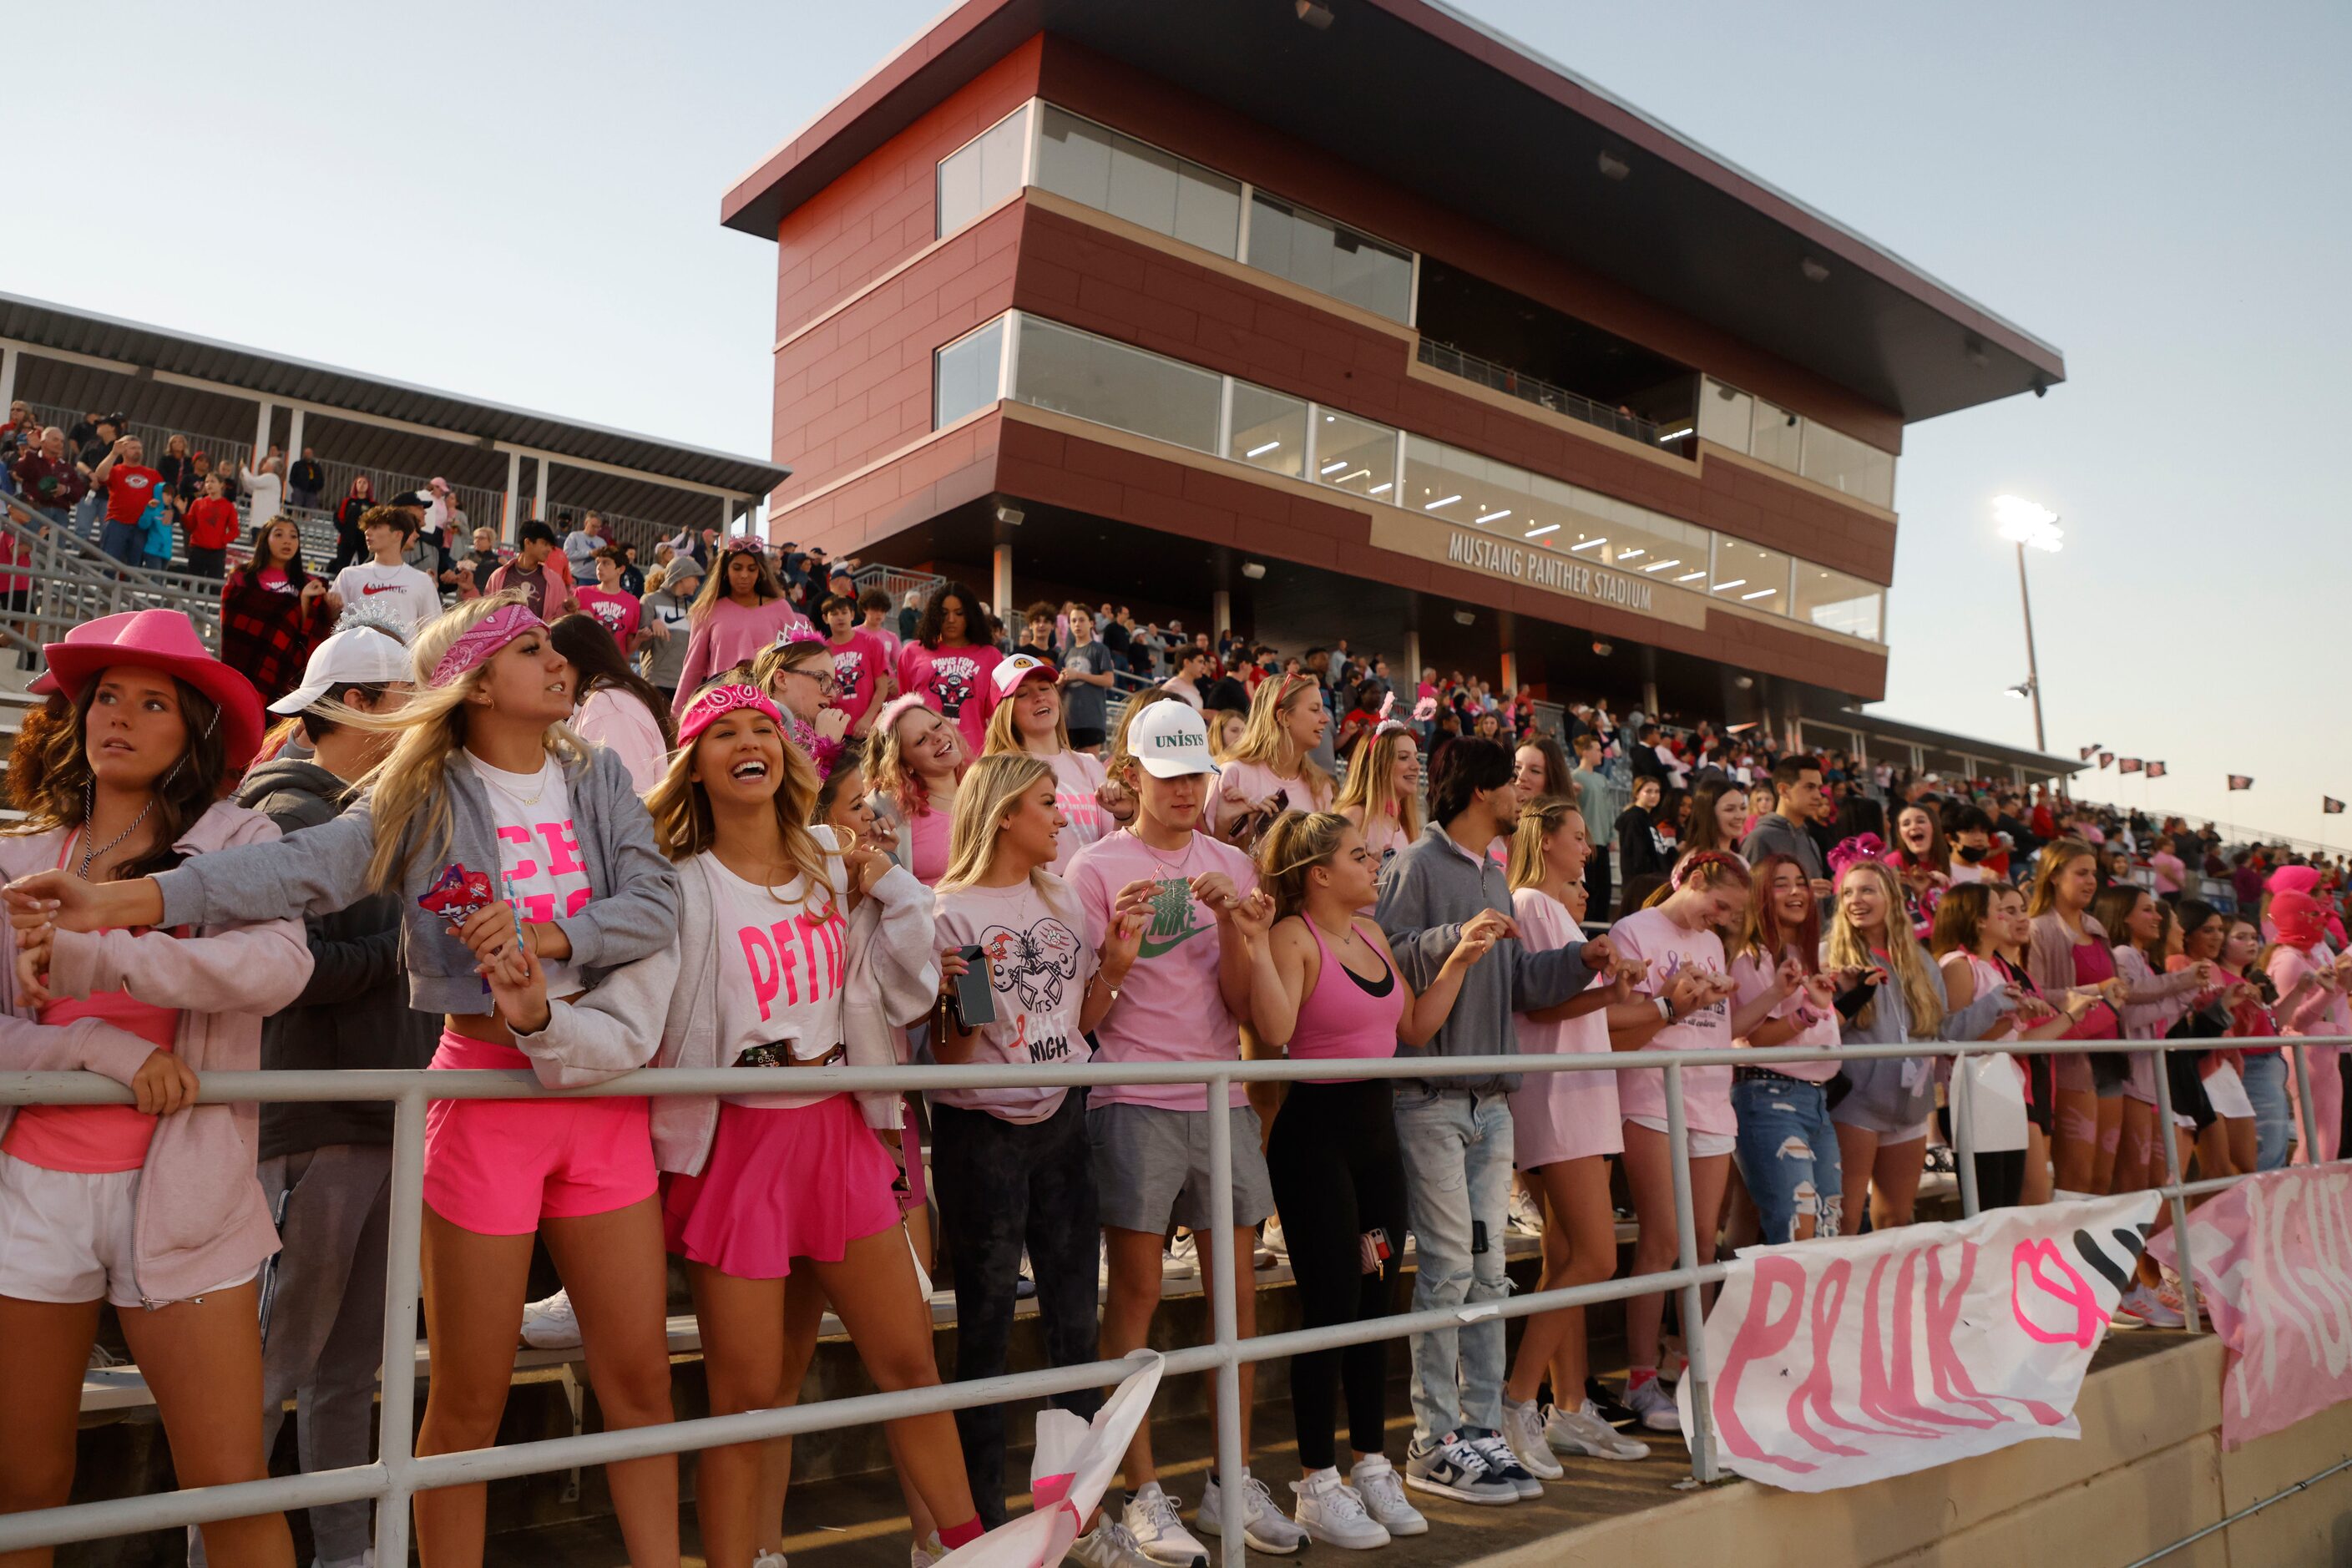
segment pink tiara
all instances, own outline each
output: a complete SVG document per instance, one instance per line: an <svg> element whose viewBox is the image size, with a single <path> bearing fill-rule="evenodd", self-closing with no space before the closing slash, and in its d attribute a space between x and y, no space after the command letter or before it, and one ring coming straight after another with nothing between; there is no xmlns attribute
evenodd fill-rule
<svg viewBox="0 0 2352 1568"><path fill-rule="evenodd" d="M544 622L524 604L509 604L488 613L464 632L444 654L432 670L431 685L444 688L487 661L515 638L533 629L544 629Z"/></svg>
<svg viewBox="0 0 2352 1568"><path fill-rule="evenodd" d="M773 700L752 686L738 683L713 688L698 696L686 709L677 726L678 745L682 748L691 745L705 729L728 713L746 710L761 714L782 729L784 723Z"/></svg>

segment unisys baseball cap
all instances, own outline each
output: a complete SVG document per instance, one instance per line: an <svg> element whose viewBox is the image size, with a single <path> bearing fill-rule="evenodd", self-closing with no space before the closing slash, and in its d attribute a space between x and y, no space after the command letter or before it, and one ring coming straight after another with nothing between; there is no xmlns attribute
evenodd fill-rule
<svg viewBox="0 0 2352 1568"><path fill-rule="evenodd" d="M1147 773L1161 779L1218 771L1210 752L1208 733L1201 713L1186 701L1162 700L1151 703L1136 715L1128 733L1128 748Z"/></svg>

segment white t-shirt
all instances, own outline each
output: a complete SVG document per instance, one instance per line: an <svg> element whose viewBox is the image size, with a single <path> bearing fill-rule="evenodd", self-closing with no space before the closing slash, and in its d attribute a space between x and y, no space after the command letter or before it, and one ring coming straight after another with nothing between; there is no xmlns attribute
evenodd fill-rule
<svg viewBox="0 0 2352 1568"><path fill-rule="evenodd" d="M283 486L281 478L278 473L258 474L240 469L239 484L250 499L249 516L257 523L265 523L282 510Z"/></svg>
<svg viewBox="0 0 2352 1568"><path fill-rule="evenodd" d="M973 1063L1033 1064L1086 1062L1092 1053L1076 1023L1087 985L1098 965L1096 950L1084 937L1085 918L1067 885L1048 874L1006 888L959 887L936 896L937 935L940 947L977 945L983 949L992 985L996 1022L981 1029L971 1059ZM962 1109L983 1110L1014 1124L1042 1121L1058 1111L1066 1092L1058 1087L934 1090L935 1100ZM1048 885L1052 902L1036 886L1041 879Z"/></svg>
<svg viewBox="0 0 2352 1568"><path fill-rule="evenodd" d="M787 1043L796 1059L820 1061L843 1041L842 993L846 965L846 863L832 856L830 896L821 889L813 903L805 876L775 889L740 878L707 851L696 859L708 871L714 892L719 973L717 1004L719 1062L731 1066L745 1049L762 1044ZM733 1104L763 1109L793 1109L816 1103L829 1096L772 1092L726 1097ZM833 846L830 828L814 828L822 847Z"/></svg>
<svg viewBox="0 0 2352 1568"><path fill-rule="evenodd" d="M561 763L549 755L536 775L507 772L467 752L465 760L484 784L499 840L500 892L514 904L520 922L545 922L577 913L593 897L586 863L581 856L568 783ZM557 999L576 995L583 988L576 964L568 961L542 961L548 996Z"/></svg>
<svg viewBox="0 0 2352 1568"><path fill-rule="evenodd" d="M345 567L337 574L331 589L346 607L365 605L388 610L411 633L441 612L439 590L428 574L404 563L387 566L370 563Z"/></svg>
<svg viewBox="0 0 2352 1568"><path fill-rule="evenodd" d="M1055 778L1055 803L1065 816L1066 825L1058 837L1057 856L1051 868L1055 875L1068 877L1072 858L1079 850L1103 837L1117 826L1098 803L1097 795L1108 776L1104 763L1091 753L1063 750L1045 758Z"/></svg>

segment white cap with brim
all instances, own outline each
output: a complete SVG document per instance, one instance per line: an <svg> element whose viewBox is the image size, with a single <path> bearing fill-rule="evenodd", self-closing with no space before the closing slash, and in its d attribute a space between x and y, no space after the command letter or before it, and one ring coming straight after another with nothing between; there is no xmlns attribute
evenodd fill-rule
<svg viewBox="0 0 2352 1568"><path fill-rule="evenodd" d="M1059 679L1053 667L1032 656L1015 655L1002 660L992 673L992 680L999 700L1008 697L1022 681L1040 673L1049 679Z"/></svg>
<svg viewBox="0 0 2352 1568"><path fill-rule="evenodd" d="M415 679L411 652L395 638L373 627L360 626L335 633L319 644L307 661L302 685L268 706L272 713L292 715L303 712L336 690L356 685L373 685L408 681Z"/></svg>
<svg viewBox="0 0 2352 1568"><path fill-rule="evenodd" d="M1151 703L1138 714L1129 731L1128 748L1147 773L1160 779L1217 772L1210 752L1207 728L1199 710L1182 700L1163 700Z"/></svg>

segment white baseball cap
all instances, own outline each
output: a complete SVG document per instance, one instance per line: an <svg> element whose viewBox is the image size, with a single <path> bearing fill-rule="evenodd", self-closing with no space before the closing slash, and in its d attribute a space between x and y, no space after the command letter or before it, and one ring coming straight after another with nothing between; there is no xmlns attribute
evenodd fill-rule
<svg viewBox="0 0 2352 1568"><path fill-rule="evenodd" d="M299 714L337 689L355 685L373 685L414 680L411 652L395 638L373 627L358 626L332 634L318 645L309 658L301 685L268 707L271 712L285 715Z"/></svg>
<svg viewBox="0 0 2352 1568"><path fill-rule="evenodd" d="M1182 700L1161 700L1151 703L1138 714L1129 731L1128 746L1146 772L1161 779L1218 771L1210 752L1208 732L1201 712Z"/></svg>
<svg viewBox="0 0 2352 1568"><path fill-rule="evenodd" d="M1059 679L1052 666L1030 655L1016 655L1001 661L994 669L991 678L999 700L1009 696L1021 682L1035 673L1042 672L1050 678Z"/></svg>

